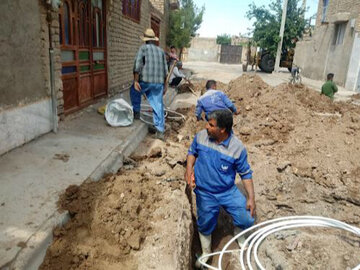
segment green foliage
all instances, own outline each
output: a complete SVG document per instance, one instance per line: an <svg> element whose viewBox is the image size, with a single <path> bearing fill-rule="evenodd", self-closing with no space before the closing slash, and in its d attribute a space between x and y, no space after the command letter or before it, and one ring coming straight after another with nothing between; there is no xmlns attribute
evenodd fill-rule
<svg viewBox="0 0 360 270"><path fill-rule="evenodd" d="M246 13L249 19L255 19L253 26L253 39L260 47L269 51L274 56L276 55L277 47L281 37L279 36L282 14L283 0L273 0L268 9L264 6L257 6L253 3L249 5L250 10ZM300 0L288 0L287 13L283 42L283 49L295 48L295 43L291 41L295 38L301 38L306 24L304 17L305 10L299 5Z"/></svg>
<svg viewBox="0 0 360 270"><path fill-rule="evenodd" d="M217 44L226 45L231 45L231 36L228 34L221 34L223 35L218 35L216 41Z"/></svg>
<svg viewBox="0 0 360 270"><path fill-rule="evenodd" d="M195 36L196 32L200 27L205 9L205 7L199 8L194 4L193 0L180 0L180 9L176 10L170 12L169 25L169 31L167 37L167 45L170 46L172 45L176 47L181 49L185 47L189 47L190 45L191 38Z"/></svg>

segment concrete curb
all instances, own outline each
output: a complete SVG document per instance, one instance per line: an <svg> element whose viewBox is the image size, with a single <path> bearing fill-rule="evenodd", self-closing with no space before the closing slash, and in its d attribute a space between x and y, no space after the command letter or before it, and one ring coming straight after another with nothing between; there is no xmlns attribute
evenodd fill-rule
<svg viewBox="0 0 360 270"><path fill-rule="evenodd" d="M53 234L52 234L54 227L67 223L70 218L68 212L59 213L57 210L49 219L44 222L36 233L32 235L26 243L27 246L19 251L19 252L13 261L9 265L2 268L2 270L25 269L30 270L34 270L38 269L42 262L45 256L47 248L53 240Z"/></svg>
<svg viewBox="0 0 360 270"><path fill-rule="evenodd" d="M137 136L131 136L130 139L123 144L118 145L98 166L90 175L89 178L94 181L99 181L105 174L110 173L115 173L122 167L124 158L128 157L136 148L145 137L148 132L147 124L141 122L134 132Z"/></svg>
<svg viewBox="0 0 360 270"><path fill-rule="evenodd" d="M14 259L10 263L5 266L1 267L1 270L37 270L43 261L48 247L53 242L53 229L57 226L66 224L70 218L68 212L60 213L56 210L50 218L46 220L36 233L31 236L26 243L26 247L20 250ZM113 149L109 155L101 162L89 176L88 179L95 181L99 181L106 173L116 173L123 165L123 160L132 153L146 136L148 132L148 125L144 123L140 123L136 129L129 136L129 140L123 142ZM174 100L177 94L176 93L169 98L170 105Z"/></svg>
<svg viewBox="0 0 360 270"><path fill-rule="evenodd" d="M41 264L46 254L46 250L53 240L53 228L66 224L70 218L67 212L61 213L55 211L51 217L47 220L43 224L36 233L32 235L26 243L27 247L21 249L13 261L9 264L0 270L37 270ZM95 169L88 178L94 181L99 181L106 173L116 173L123 165L124 157L128 157L133 152L148 133L148 127L145 123L140 123L133 133L137 136L131 136L129 140L117 146Z"/></svg>

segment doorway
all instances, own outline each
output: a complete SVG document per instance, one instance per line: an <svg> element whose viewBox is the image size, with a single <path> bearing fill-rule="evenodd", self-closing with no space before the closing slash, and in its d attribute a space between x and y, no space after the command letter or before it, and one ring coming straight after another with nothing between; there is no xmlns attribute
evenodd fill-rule
<svg viewBox="0 0 360 270"><path fill-rule="evenodd" d="M159 38L160 41L160 19L156 18L158 17L151 16L151 27L155 33L155 36ZM157 45L159 46L159 41L157 41L156 44Z"/></svg>
<svg viewBox="0 0 360 270"><path fill-rule="evenodd" d="M103 0L64 0L59 15L61 56L63 89L64 109L64 113L67 114L89 105L97 98L106 95L107 89L106 41L105 8Z"/></svg>

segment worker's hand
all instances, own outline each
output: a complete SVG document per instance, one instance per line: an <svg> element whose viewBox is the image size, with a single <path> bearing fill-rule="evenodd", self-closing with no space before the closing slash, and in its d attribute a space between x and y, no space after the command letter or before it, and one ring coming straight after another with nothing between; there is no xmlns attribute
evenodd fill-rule
<svg viewBox="0 0 360 270"><path fill-rule="evenodd" d="M165 83L164 87L163 96L166 94L167 90L167 85Z"/></svg>
<svg viewBox="0 0 360 270"><path fill-rule="evenodd" d="M138 81L134 81L134 89L140 92L141 91L141 87L139 82Z"/></svg>
<svg viewBox="0 0 360 270"><path fill-rule="evenodd" d="M192 181L190 181L191 183L190 182L191 188L195 188L196 187L195 180L195 176L193 171L191 174L190 180Z"/></svg>
<svg viewBox="0 0 360 270"><path fill-rule="evenodd" d="M240 114L240 111L238 110L233 114L238 115Z"/></svg>
<svg viewBox="0 0 360 270"><path fill-rule="evenodd" d="M194 172L192 171L188 171L188 169L185 173L185 180L190 187L193 188L197 185L195 185L195 181Z"/></svg>
<svg viewBox="0 0 360 270"><path fill-rule="evenodd" d="M256 208L255 199L253 198L248 198L246 208L248 210L250 210L250 213L253 218L256 214Z"/></svg>

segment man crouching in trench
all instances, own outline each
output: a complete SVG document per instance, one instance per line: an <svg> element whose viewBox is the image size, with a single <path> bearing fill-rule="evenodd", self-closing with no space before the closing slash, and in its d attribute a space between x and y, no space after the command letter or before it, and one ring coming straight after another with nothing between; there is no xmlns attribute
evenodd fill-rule
<svg viewBox="0 0 360 270"><path fill-rule="evenodd" d="M197 222L202 251L202 255L211 253L211 235L217 224L220 207L223 207L226 212L232 216L235 227L234 234L237 234L250 227L254 224L255 211L256 207L255 202L254 188L252 178L252 171L247 160L247 152L242 142L232 133L233 119L232 113L228 110L216 110L208 115L208 122L205 129L197 133L188 151L185 179L189 185L193 188L196 195L197 218ZM239 173L247 193L247 198L241 193L235 184L236 173ZM239 245L241 246L245 240L245 236L237 239ZM201 263L197 260L195 266L200 269Z"/></svg>

